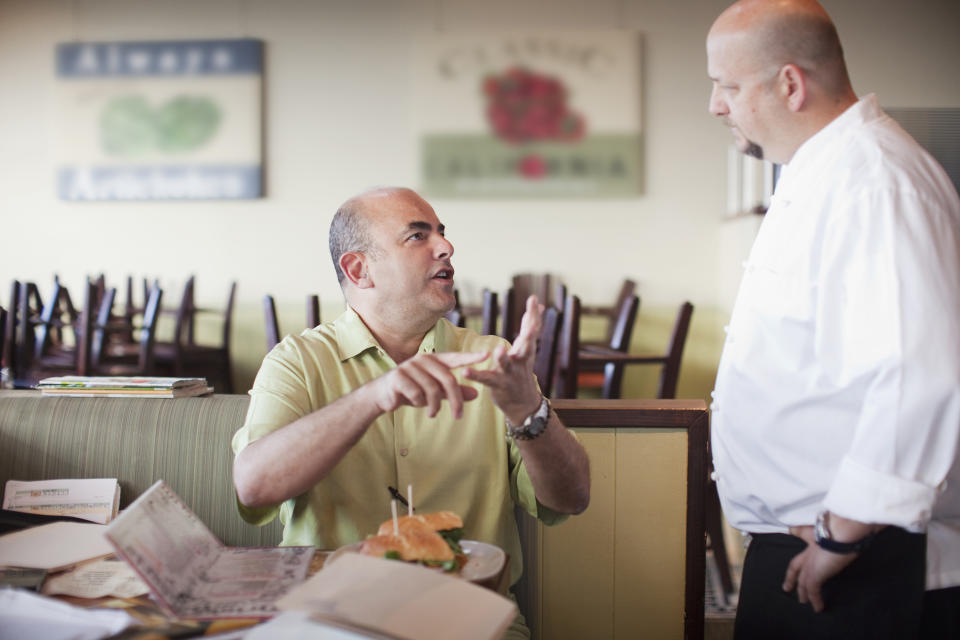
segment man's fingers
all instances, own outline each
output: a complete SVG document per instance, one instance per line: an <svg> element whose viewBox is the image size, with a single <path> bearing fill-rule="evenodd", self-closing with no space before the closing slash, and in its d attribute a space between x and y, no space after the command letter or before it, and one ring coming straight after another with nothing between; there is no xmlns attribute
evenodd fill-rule
<svg viewBox="0 0 960 640"><path fill-rule="evenodd" d="M502 374L496 371L484 371L473 369L473 368L464 370L464 377L472 381L477 382L486 386L497 387L502 386Z"/></svg>
<svg viewBox="0 0 960 640"><path fill-rule="evenodd" d="M797 585L797 580L802 563L800 559L800 555L794 557L788 566L782 586L783 591L788 592L793 591Z"/></svg>
<svg viewBox="0 0 960 640"><path fill-rule="evenodd" d="M536 296L532 295L527 298L525 312L522 318L520 331L509 352L512 355L523 358L529 357L536 349L536 343L542 322L543 305L538 303Z"/></svg>
<svg viewBox="0 0 960 640"><path fill-rule="evenodd" d="M458 418L462 416L463 397L461 391L461 386L446 365L432 358L426 358L416 363L423 368L424 375L438 385L439 394L435 409L432 404L430 416L433 417L439 409L440 402L443 398L447 399L454 417Z"/></svg>
<svg viewBox="0 0 960 640"><path fill-rule="evenodd" d="M809 586L808 591L808 598L815 612L820 614L824 609L824 604L819 584L814 583Z"/></svg>
<svg viewBox="0 0 960 640"><path fill-rule="evenodd" d="M457 368L468 365L478 363L489 357L489 352L446 352L435 354L434 357L449 368Z"/></svg>

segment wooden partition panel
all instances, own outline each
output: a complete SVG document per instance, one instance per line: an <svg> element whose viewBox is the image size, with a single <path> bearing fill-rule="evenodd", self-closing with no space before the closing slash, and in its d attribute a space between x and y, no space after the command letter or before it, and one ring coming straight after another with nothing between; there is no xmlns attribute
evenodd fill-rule
<svg viewBox="0 0 960 640"><path fill-rule="evenodd" d="M535 579L527 582L530 624L535 637L543 640L655 638L703 638L704 539L704 499L707 469L707 414L704 402L659 400L557 400L553 406L566 425L576 431L591 461L591 503L587 511L554 528L538 525L527 563Z"/></svg>

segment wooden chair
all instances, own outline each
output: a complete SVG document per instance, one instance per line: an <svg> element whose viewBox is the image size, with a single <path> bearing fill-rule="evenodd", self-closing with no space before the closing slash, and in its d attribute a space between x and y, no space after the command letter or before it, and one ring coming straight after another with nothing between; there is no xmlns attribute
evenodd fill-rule
<svg viewBox="0 0 960 640"><path fill-rule="evenodd" d="M576 398L578 390L578 373L579 341L581 306L579 297L571 294L566 297L560 334L560 340L557 358L553 398Z"/></svg>
<svg viewBox="0 0 960 640"><path fill-rule="evenodd" d="M618 315L626 300L635 294L637 284L633 280L625 279L621 286L616 299L612 306L582 306L581 311L582 315L587 316L591 315L604 317L607 321L606 328L606 334L603 340L599 341L582 341L581 346L606 346L611 343L616 326Z"/></svg>
<svg viewBox="0 0 960 640"><path fill-rule="evenodd" d="M513 276L511 286L504 295L503 304L501 311L501 323L499 335L512 342L519 332L527 298L531 295L536 295L539 301L546 306L553 306L559 309L563 308L566 292L558 276L551 274L532 274L526 273Z"/></svg>
<svg viewBox="0 0 960 640"><path fill-rule="evenodd" d="M666 353L662 355L636 355L616 352L595 347L581 350L581 362L603 362L605 367L605 376L602 394L604 398L619 398L624 366L631 364L654 364L662 367L657 393L659 399L675 399L682 356L693 311L693 305L689 302L684 302L680 306Z"/></svg>
<svg viewBox="0 0 960 640"><path fill-rule="evenodd" d="M629 349L640 302L638 295L630 295L621 302L612 330L609 342L603 346L581 343L578 358L578 388L599 388L603 398L619 398L624 362L614 361L616 357L625 356ZM613 363L612 368L607 372L607 363Z"/></svg>
<svg viewBox="0 0 960 640"><path fill-rule="evenodd" d="M173 340L169 343L157 343L156 348L156 364L159 369L171 375L181 377L206 377L219 393L233 393L230 352L230 335L237 283L231 283L226 306L222 314L222 335L220 343L216 345L207 345L199 344L195 341L194 328L197 314L212 311L198 308L194 304L195 277L190 275L185 285L182 298L176 313Z"/></svg>
<svg viewBox="0 0 960 640"><path fill-rule="evenodd" d="M85 323L87 316L75 309L67 291L55 276L53 288L46 304L42 304L38 288L32 283L15 281L11 291L11 301L15 306L7 314L4 330L5 335L3 359L14 387L31 389L41 378L64 375L84 374L83 345L90 332ZM85 306L92 304L96 296L96 284L88 281L88 289L93 292L90 297L85 295ZM72 341L65 340L65 331L72 332Z"/></svg>
<svg viewBox="0 0 960 640"><path fill-rule="evenodd" d="M111 313L116 295L116 288L110 288L105 291L99 306L95 309L96 317L90 328L91 338L89 342L89 372L83 375L136 376L156 375L158 371L155 365L155 349L157 328L161 312L162 290L155 282L151 289L142 314L142 323L136 329L138 334L136 338L137 350L132 356L126 349L123 354L111 349L108 337L111 330L117 330L118 325L111 323ZM123 326L118 330L125 331L127 327ZM88 295L93 295L95 291L90 291ZM95 310L91 307L91 317Z"/></svg>
<svg viewBox="0 0 960 640"><path fill-rule="evenodd" d="M36 283L14 281L11 286L10 307L7 314L3 360L8 369L10 380L15 388L32 388L40 378L56 375L66 375L74 373L76 368L75 349L62 344L62 328L74 325L73 321L62 323L61 318L61 302L63 298L58 279L54 280L54 291L47 304L43 303Z"/></svg>
<svg viewBox="0 0 960 640"><path fill-rule="evenodd" d="M75 309L68 290L60 283L59 278L55 275L52 290L37 320L35 328L32 361L40 364L41 368L54 369L58 368L71 369L76 367L77 359L76 348L77 340L75 334L73 345L64 341L64 329L72 329L77 334L76 328L81 314Z"/></svg>
<svg viewBox="0 0 960 640"><path fill-rule="evenodd" d="M263 299L263 306L267 347L268 351L273 349L281 341L284 334L281 334L274 299L272 295L266 294ZM319 297L315 294L307 295L306 304L306 325L308 329L313 328L320 324L320 316Z"/></svg>

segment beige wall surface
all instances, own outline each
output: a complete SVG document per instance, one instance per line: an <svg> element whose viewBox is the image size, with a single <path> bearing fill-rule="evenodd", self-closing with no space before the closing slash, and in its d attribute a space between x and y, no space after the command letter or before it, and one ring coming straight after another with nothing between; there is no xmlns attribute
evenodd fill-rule
<svg viewBox="0 0 960 640"><path fill-rule="evenodd" d="M643 301L634 350L663 349L676 305L689 298L697 307L680 386L682 397L704 397L710 390L741 261L757 225L754 219L725 220L728 132L705 111L709 91L703 40L710 23L727 2L711 0L233 0L0 0L0 223L4 240L0 254L0 305L5 303L10 278L35 280L46 292L55 272L74 289L86 274L103 272L116 284L128 275L160 278L169 304L177 299L186 276L196 273L200 304L222 306L230 279L239 280L239 314L234 341L240 385L248 385L265 351L259 301L266 292L276 295L287 331L303 327L303 295L320 293L326 319L343 306L326 249L327 225L336 206L359 189L382 184L418 185L410 58L417 39L436 30L472 28L567 28L632 30L642 39L643 195L621 200L434 200L456 249L457 282L467 302L476 300L482 286L503 289L514 271L558 272L587 305L610 302L624 276L638 280ZM60 41L258 37L265 42L264 104L266 197L254 201L69 203L57 200L54 189L54 45ZM960 57L960 4L953 0L825 1L843 38L856 91L878 93L882 105L901 107L959 107L960 91L954 64ZM655 375L628 373L627 392L635 397L652 393Z"/></svg>

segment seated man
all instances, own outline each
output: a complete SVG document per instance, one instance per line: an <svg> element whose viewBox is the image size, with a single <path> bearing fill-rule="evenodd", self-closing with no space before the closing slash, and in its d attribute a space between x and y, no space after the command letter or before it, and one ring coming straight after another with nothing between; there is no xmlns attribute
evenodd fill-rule
<svg viewBox="0 0 960 640"><path fill-rule="evenodd" d="M496 336L484 336L453 326L442 317L454 304L452 248L432 207L410 189L391 188L368 191L347 201L337 212L330 227L330 251L348 307L341 317L283 341L266 357L256 379L245 424L234 437L234 480L241 514L247 521L263 525L279 513L284 526L283 544L334 548L366 538L390 515L388 487L412 487L417 511L454 510L464 519L465 537L499 545L511 555L511 584L521 577L521 552L512 506L515 502L548 525L585 509L590 499L587 454L542 398L532 371L542 311L535 298L528 300L520 334L512 346Z"/></svg>

